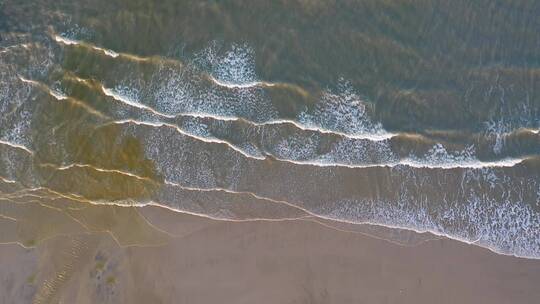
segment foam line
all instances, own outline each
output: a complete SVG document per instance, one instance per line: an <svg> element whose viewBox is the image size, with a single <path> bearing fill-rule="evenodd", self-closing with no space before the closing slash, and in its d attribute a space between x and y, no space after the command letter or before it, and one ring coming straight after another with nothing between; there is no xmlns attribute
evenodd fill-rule
<svg viewBox="0 0 540 304"><path fill-rule="evenodd" d="M477 169L484 168L507 167L512 167L529 158L506 158L501 160L484 162L479 160L460 160L436 163L434 162L411 159L403 159L397 162L382 163L376 164L349 164L318 161L301 161L276 157L270 154L274 158L280 161L300 165L304 165L322 167L335 167L358 168L390 167L405 166L416 168L444 169L465 168ZM160 122L151 122L128 119L124 120L114 121L113 123L118 124L133 123L133 124L159 128L164 127L172 128L181 134L208 143L217 143L224 144L248 158L263 160L267 158L249 154L232 144L224 140L218 139L212 139L200 136L194 135L182 130L177 126L172 124Z"/></svg>
<svg viewBox="0 0 540 304"><path fill-rule="evenodd" d="M0 180L5 183L12 184L18 183L16 182L18 181L8 179L1 176L0 175Z"/></svg>
<svg viewBox="0 0 540 304"><path fill-rule="evenodd" d="M22 82L26 83L43 88L45 88L48 93L52 96L59 101L68 99L68 97L62 93L54 90L50 88L46 85L40 82L33 80L25 78L24 77L19 75L18 77Z"/></svg>
<svg viewBox="0 0 540 304"><path fill-rule="evenodd" d="M21 44L16 44L4 47L0 47L0 53L6 53L11 50L13 49L17 49L17 48L21 47L25 49L28 49L30 47L30 43L23 43Z"/></svg>
<svg viewBox="0 0 540 304"><path fill-rule="evenodd" d="M84 109L88 112L103 119L111 119L102 113L83 102L72 97L66 96L65 94L56 91L50 88L46 84L33 80L27 79L19 75L19 79L23 82L32 85L34 85L45 90L46 92L57 100L60 101L64 100L68 100L78 106Z"/></svg>
<svg viewBox="0 0 540 304"><path fill-rule="evenodd" d="M134 203L126 204L115 202L104 202L88 201L89 203L97 205L109 205L121 207L144 207L151 206L163 208L174 212L196 216L209 219L218 221L231 222L254 222L259 221L274 222L291 221L295 220L311 218L313 216L307 215L297 217L269 218L260 218L256 217L243 219L232 219L212 216L207 214L194 212L190 211L173 208L158 202L152 201L147 202L143 203Z"/></svg>
<svg viewBox="0 0 540 304"><path fill-rule="evenodd" d="M262 126L266 125L287 124L291 124L301 130L306 131L313 131L318 132L324 134L333 134L337 135L341 137L352 139L365 139L373 141L381 141L386 140L398 135L399 134L387 132L381 133L369 133L359 134L349 133L345 133L324 128L321 127L307 126L296 121L284 119L279 120L272 120L267 122L261 123L254 123L255 125Z"/></svg>
<svg viewBox="0 0 540 304"><path fill-rule="evenodd" d="M145 110L159 116L170 119L175 117L184 116L200 118L208 118L223 121L244 121L256 127L259 127L273 125L287 124L292 125L297 128L304 131L312 131L324 134L332 134L351 139L366 139L374 141L381 141L389 139L397 135L396 133L383 133L379 134L375 133L369 134L349 134L337 131L335 131L319 127L306 126L293 120L282 119L276 120L270 120L266 122L254 122L241 117L233 116L225 116L203 113L180 113L173 115L167 114L160 112L155 109L148 106L132 100L132 99L116 92L112 89L108 88L101 86L104 94L129 106Z"/></svg>
<svg viewBox="0 0 540 304"><path fill-rule="evenodd" d="M314 131L326 134L334 134L353 139L367 139L375 141L382 141L396 136L397 134L388 132L374 133L367 133L357 134L340 132L316 126L308 126L293 120L281 119L267 121L258 123L241 117L233 116L225 116L206 113L189 113L167 114L158 111L150 107L135 101L118 93L113 90L102 85L103 92L107 95L130 106L145 110L166 118L173 118L177 116L194 116L204 118L212 118L218 120L223 120L227 121L234 120L242 120L250 123L255 126L259 126L281 124L291 124L300 129L306 131ZM276 85L275 83L259 81L256 81L243 84L236 84L221 81L210 75L208 77L217 85L233 89L241 88L262 87L272 87ZM106 51L106 50L77 40L69 39L58 35L54 35L55 40L66 45L87 45L96 50ZM137 57L132 54L127 57L133 57L139 60L150 60L150 58ZM126 54L120 54L123 56Z"/></svg>
<svg viewBox="0 0 540 304"><path fill-rule="evenodd" d="M249 194L256 198L270 201L272 202L284 204L298 209L305 212L313 217L332 221L350 224L365 224L388 228L412 231L420 234L425 233L430 233L440 237L444 237L465 243L471 245L475 245L489 250L497 254L532 259L540 259L540 255L536 256L525 256L512 253L503 252L497 249L492 246L488 246L484 244L478 244L479 240L469 240L431 229L420 229L412 227L379 223L371 221L354 221L331 217L319 214L300 206L296 203L291 203L287 201L277 200L255 194L257 193L247 192L240 192L219 188L209 188L205 189L189 187L186 187L173 182L165 181L166 184L181 187L186 189L190 189L202 191L223 191L228 193L245 194Z"/></svg>
<svg viewBox="0 0 540 304"><path fill-rule="evenodd" d="M296 121L283 119L279 119L260 123L251 122L255 125L260 125L290 123L303 130L315 131L323 133L331 133L353 139L367 139L375 141L379 141L391 138L398 134L385 131L378 133L346 133L325 128L319 126L315 126L302 124ZM93 44L53 34L52 36L55 41L65 45L81 45L104 53L110 57L115 58L120 56L137 61L150 61L157 60L161 62L165 61L177 64L182 64L179 60L157 57L143 57L126 53L120 53L93 45ZM233 83L220 80L209 74L207 74L208 79L219 86L231 89L236 89L260 87L273 87L279 85L279 83L268 82L264 81L254 81L243 83ZM173 116L181 115L206 117L223 120L228 120L243 119L243 118L200 113L185 113L174 115L161 113L140 103L136 103L136 107L144 107L148 110L153 110L154 114L169 118ZM539 130L529 130L532 132L538 134ZM501 135L514 132L515 130L511 132L507 132Z"/></svg>
<svg viewBox="0 0 540 304"><path fill-rule="evenodd" d="M150 107L133 100L130 98L114 91L101 85L101 88L103 92L106 96L112 97L112 98L129 106L148 111L156 115L167 118L173 118L176 116L172 115L168 115L160 112Z"/></svg>
<svg viewBox="0 0 540 304"><path fill-rule="evenodd" d="M256 88L254 87L272 87L276 85L275 83L259 81L255 81L251 82L238 84L221 81L217 79L211 75L209 75L209 79L214 83L219 86L224 87L231 89Z"/></svg>
<svg viewBox="0 0 540 304"><path fill-rule="evenodd" d="M355 165L340 163L316 161L302 161L273 157L277 160L295 164L322 167L334 167L357 168L375 168L379 167L384 168L391 168L399 166L405 166L415 168L444 169L467 168L473 169L505 167L512 167L528 159L529 158L507 158L496 161L490 161L486 162L477 160L433 163L433 162L419 160L403 159L397 162L393 162L374 164L361 164Z"/></svg>
<svg viewBox="0 0 540 304"><path fill-rule="evenodd" d="M53 34L52 37L55 41L61 44L69 46L82 46L103 53L109 57L113 58L117 58L121 57L138 62L149 62L151 61L166 62L178 65L178 64L182 65L181 61L164 58L158 56L148 57L144 57L132 54L115 52L115 51L97 46L93 44L79 40L72 39L55 34Z"/></svg>
<svg viewBox="0 0 540 304"><path fill-rule="evenodd" d="M28 148L23 145L9 142L10 141L1 140L0 138L0 144L6 145L16 149L19 149L24 151L32 155L34 155L34 152Z"/></svg>
<svg viewBox="0 0 540 304"><path fill-rule="evenodd" d="M245 157L254 159L263 160L267 158L261 157L251 155L238 148L226 141L218 139L207 138L191 134L186 132L182 130L177 126L172 124L160 122L151 122L139 121L131 119L127 119L125 120L114 121L110 123L121 125L124 124L131 124L140 125L159 128L164 127L171 128L175 130L179 133L185 136L204 142L209 143L213 143L222 144L245 156Z"/></svg>
<svg viewBox="0 0 540 304"><path fill-rule="evenodd" d="M110 57L115 58L119 56L120 54L111 50L99 47L92 45L76 40L60 36L61 35L54 35L53 37L55 41L56 41L65 45L83 45L88 46L93 49L97 51L103 52L106 55Z"/></svg>
<svg viewBox="0 0 540 304"><path fill-rule="evenodd" d="M62 171L69 170L73 168L89 168L98 172L111 173L119 174L145 181L151 182L155 183L156 181L152 180L151 178L145 177L140 176L132 173L120 170L114 169L107 169L101 168L88 164L82 164L76 163L63 166L57 166L53 164L47 163L42 163L41 166L54 168L56 170Z"/></svg>

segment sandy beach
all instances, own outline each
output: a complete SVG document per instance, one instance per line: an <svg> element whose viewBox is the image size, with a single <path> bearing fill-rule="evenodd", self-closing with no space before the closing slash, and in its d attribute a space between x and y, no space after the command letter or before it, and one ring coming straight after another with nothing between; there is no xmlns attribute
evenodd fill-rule
<svg viewBox="0 0 540 304"><path fill-rule="evenodd" d="M161 218L160 227L174 236L165 245L120 247L108 233L102 233L57 237L47 240L34 249L25 249L17 245L1 245L1 303L21 303L20 298L36 303L398 303L536 303L540 295L536 282L540 279L540 261L499 255L485 249L447 239L431 240L412 246L403 246L357 233L338 231L310 221L246 222L222 222L150 208L141 212L149 218Z"/></svg>

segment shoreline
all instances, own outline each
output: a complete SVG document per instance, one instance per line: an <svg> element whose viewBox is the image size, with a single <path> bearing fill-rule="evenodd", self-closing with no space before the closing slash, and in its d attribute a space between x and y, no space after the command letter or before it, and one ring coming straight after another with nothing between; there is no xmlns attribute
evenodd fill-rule
<svg viewBox="0 0 540 304"><path fill-rule="evenodd" d="M341 303L349 302L390 303L534 303L540 295L535 283L540 279L540 261L495 254L487 249L444 238L422 242L413 246L399 245L359 233L340 231L309 221L259 222L231 222L217 221L153 208L144 210L143 215L159 228L175 236L162 246L120 247L107 232L69 236L58 236L47 240L32 249L2 245L0 269L0 276L10 276L13 283L11 293L15 297L26 293L26 298L47 295L47 283L55 288L51 299L72 303L175 303L179 301L193 303L211 303L225 299L229 302L244 303L302 303L306 302ZM15 270L22 265L34 265L22 273ZM28 283L26 276L33 274L33 284ZM9 294L0 287L0 294Z"/></svg>

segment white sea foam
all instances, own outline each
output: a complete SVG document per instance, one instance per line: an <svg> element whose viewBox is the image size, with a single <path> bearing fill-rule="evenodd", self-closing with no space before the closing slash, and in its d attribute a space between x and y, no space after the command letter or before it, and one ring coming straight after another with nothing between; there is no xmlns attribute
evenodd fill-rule
<svg viewBox="0 0 540 304"><path fill-rule="evenodd" d="M171 67L163 66L153 79L150 85L138 87L126 84L116 85L114 89L103 87L104 93L117 99L131 106L150 111L157 115L169 118L180 115L200 116L223 120L232 120L243 119L256 125L277 124L293 124L300 129L333 134L354 138L364 138L374 140L382 140L390 138L396 135L384 130L380 124L372 122L366 110L366 106L359 96L347 82L342 80L336 91L328 90L317 104L315 110L302 112L296 120L280 118L276 110L264 93L264 88L273 86L274 84L258 80L255 70L254 51L248 45L234 45L222 55L212 46L201 53L196 61L201 62L209 69L210 77L218 86L234 90L225 91L212 87L201 90L198 82ZM149 98L156 104L150 105L131 97L128 93L133 91L144 92L145 99ZM76 44L81 42L56 35L57 40L67 44Z"/></svg>
<svg viewBox="0 0 540 304"><path fill-rule="evenodd" d="M210 79L218 86L240 91L228 96L220 96L212 92L195 92L194 84L180 77L174 81L167 83L167 79L158 77L158 83L166 83L163 90L158 90L156 96L159 101L157 107L148 107L166 116L172 116L181 114L198 115L230 120L240 118L262 124L289 123L295 123L298 127L308 130L315 130L323 132L330 132L353 138L368 138L374 140L382 140L396 136L383 128L380 123L374 122L370 119L361 96L356 93L347 81L341 80L336 90L328 90L323 96L323 100L317 104L315 110L302 112L296 120L284 120L277 117L275 111L254 89L274 86L274 83L259 80L255 70L255 56L254 51L248 44L232 44L229 49L222 51L223 47L214 43L197 55L194 61L208 69ZM495 135L496 139L493 149L496 154L500 154L505 138L505 134L511 131L509 122L499 119L486 122L486 133ZM64 35L53 35L55 40L66 45L83 44L115 57L120 54L77 40L68 38ZM530 108L523 104L519 111L526 111L529 118ZM130 58L140 60L146 59L133 55L125 54ZM228 103L232 100L241 101L242 107L234 103ZM251 106L255 104L263 110L254 115L257 107ZM173 73L170 77L178 78L178 73ZM527 119L519 124L527 123Z"/></svg>
<svg viewBox="0 0 540 304"><path fill-rule="evenodd" d="M408 159L401 160L396 162L359 164L351 164L331 162L323 160L293 160L276 157L276 159L284 162L288 162L299 165L305 165L321 167L333 167L356 168L374 168L378 167L383 168L391 168L400 166L404 166L412 168L446 169L465 168L477 169L484 168L512 167L524 161L525 157L521 159L517 158L509 158L497 161L482 162L482 161L455 162L437 163L429 163L419 160L412 161Z"/></svg>
<svg viewBox="0 0 540 304"><path fill-rule="evenodd" d="M400 163L413 167L422 168L422 167L431 168L442 168L446 169L455 168L478 168L501 167L511 167L522 162L526 158L505 158L500 160L488 161L481 161L476 158L474 146L469 146L463 151L453 153L449 153L442 144L437 143L422 157L410 157L401 161Z"/></svg>
<svg viewBox="0 0 540 304"><path fill-rule="evenodd" d="M53 36L56 41L66 45L76 45L80 44L80 42L69 38L57 35L55 35Z"/></svg>
<svg viewBox="0 0 540 304"><path fill-rule="evenodd" d="M88 44L78 40L73 39L59 35L53 35L54 40L65 45L84 45L88 46L97 51L103 52L106 55L110 57L115 58L119 56L120 54L116 52L109 49L102 48L94 45Z"/></svg>
<svg viewBox="0 0 540 304"><path fill-rule="evenodd" d="M409 230L419 233L427 232L466 243L480 246L489 249L494 252L501 254L534 259L540 259L540 237L537 232L540 228L539 215L529 207L524 205L520 202L512 202L506 201L501 204L491 201L485 201L471 199L463 209L452 207L448 208L438 217L434 218L429 214L427 209L406 209L402 207L395 207L396 202L388 202L380 201L374 202L356 201L338 202L343 206L349 205L360 206L366 204L375 209L367 211L368 215L359 220L355 219L363 212L355 208L345 207L340 210L336 210L329 214L315 212L311 213L316 216L346 223L379 225L384 227ZM455 226L440 223L444 221L452 220ZM359 212L353 216L353 212Z"/></svg>
<svg viewBox="0 0 540 304"><path fill-rule="evenodd" d="M34 85L40 86L41 84L38 82L33 80L27 79L21 76L19 76L19 78L22 82Z"/></svg>
<svg viewBox="0 0 540 304"><path fill-rule="evenodd" d="M63 93L57 90L55 90L51 89L50 92L51 95L58 100L65 100L69 98Z"/></svg>
<svg viewBox="0 0 540 304"><path fill-rule="evenodd" d="M17 182L17 181L5 178L0 176L0 180L5 183L12 184L16 184Z"/></svg>
<svg viewBox="0 0 540 304"><path fill-rule="evenodd" d="M317 134L305 137L299 136L287 136L279 139L278 135L266 133L265 138L276 136L268 140L277 140L277 142L259 143L264 146L264 153L260 149L257 143L243 142L236 144L219 137L215 137L209 126L195 121L188 121L180 126L173 124L156 121L145 121L129 119L114 122L118 124L132 123L156 128L165 127L173 128L182 134L207 143L214 143L225 144L233 150L239 152L245 157L261 160L266 158L264 154L268 154L281 161L302 165L307 165L323 167L338 167L359 168L382 167L393 167L403 165L415 168L438 168L442 169L465 168L511 167L522 162L526 158L508 158L492 161L481 161L474 157L474 151L471 147L464 151L456 153L448 153L442 144L437 144L423 156L401 159L392 151L388 141L378 141L372 142L368 140L352 141L347 139L336 142L329 151L321 154L319 147L322 140Z"/></svg>
<svg viewBox="0 0 540 304"><path fill-rule="evenodd" d="M33 154L34 152L25 146L21 144L15 143L9 141L3 140L0 139L0 144L9 146L13 148L24 150L26 152L30 154Z"/></svg>
<svg viewBox="0 0 540 304"><path fill-rule="evenodd" d="M159 112L152 108L141 103L137 101L137 95L133 91L126 88L118 87L114 89L110 89L103 86L102 85L102 89L105 95L114 98L114 99L132 107L145 110L162 117L169 118L174 118L174 115L169 115Z"/></svg>
<svg viewBox="0 0 540 304"><path fill-rule="evenodd" d="M526 202L521 199L528 191L527 187L513 189L512 184L516 181L500 180L496 181L505 191L502 197L493 197L483 192L478 186L486 181L486 173L493 178L492 171L488 169L477 170L471 169L464 172L462 183L465 197L452 200L444 198L440 201L435 202L426 197L417 197L409 186L402 186L398 201L379 200L349 200L326 204L311 213L315 215L352 223L367 223L388 227L412 230L420 233L427 232L488 248L498 253L531 258L540 258L540 214L536 211ZM527 180L531 188L540 186L537 180ZM509 187L502 186L501 183L509 185ZM518 191L517 195L510 193Z"/></svg>
<svg viewBox="0 0 540 304"><path fill-rule="evenodd" d="M228 50L222 54L219 49L217 42L213 44L201 52L196 59L210 70L210 74L213 80L220 85L232 88L249 88L260 84L255 71L255 64L254 51L248 44L232 44Z"/></svg>
<svg viewBox="0 0 540 304"><path fill-rule="evenodd" d="M202 142L222 144L241 154L246 157L256 159L264 159L264 157L259 157L249 154L228 142L226 141L214 138L208 138L199 136L195 134L192 134L181 129L178 126L166 123L160 122L154 122L140 121L129 119L126 120L114 121L113 124L132 124L153 127L158 128L165 127L173 129L179 133L186 136L197 140Z"/></svg>
<svg viewBox="0 0 540 304"><path fill-rule="evenodd" d="M14 147L21 148L30 153L31 142L33 130L31 126L36 105L33 97L35 93L33 86L38 83L20 76L21 74L39 77L46 75L53 65L54 54L46 45L25 43L21 45L25 50L24 52L12 52L4 57L0 58L0 138L4 144L10 144Z"/></svg>
<svg viewBox="0 0 540 304"><path fill-rule="evenodd" d="M380 225L385 227L412 230L419 233L428 232L488 248L499 253L531 258L540 258L540 237L538 233L540 226L537 213L519 201L506 200L501 202L475 194L469 195L466 202L458 203L441 202L433 205L443 207L435 215L430 209L430 203L419 201L419 198L406 194L401 196L401 201L358 201L340 201L333 204L326 204L330 209L318 209L312 210L303 208L310 214L319 217L348 223ZM255 194L259 197L275 201L277 200ZM297 207L298 203L287 203ZM213 189L201 189L201 191L208 191ZM335 210L333 206L339 206Z"/></svg>
<svg viewBox="0 0 540 304"><path fill-rule="evenodd" d="M306 128L294 121L288 120L278 120L261 123L251 123L251 127L268 127L283 124L289 124L302 131L314 131L318 133L307 136L288 136L273 144L261 143L270 154L280 160L302 165L327 166L339 166L353 168L380 167L394 167L400 165L404 165L417 168L441 168L445 169L462 168L505 167L513 166L523 161L525 158L508 158L487 162L478 160L474 155L474 150L472 146L463 151L450 153L441 144L437 144L423 156L412 156L401 160L393 153L386 138L389 134L380 133L383 137L357 136L349 136L345 134L314 128ZM137 123L155 127L167 126L175 128L184 134L208 142L224 143L231 148L250 158L264 159L264 155L257 146L247 142L234 144L223 138L216 138L211 132L207 123L191 121L180 126L157 121L152 122L137 120L132 121ZM139 102L139 94L135 91L125 87L119 87L112 89L102 87L105 94L129 106L144 110L165 118L173 118L172 115L165 114ZM321 154L318 146L323 135L338 135L342 137L328 152ZM219 122L237 121L242 118L202 114L190 114L179 115L202 118L210 118ZM266 137L273 137L266 132Z"/></svg>
<svg viewBox="0 0 540 304"><path fill-rule="evenodd" d="M13 50L17 51L16 50L21 48L26 49L28 49L29 48L31 44L29 43L21 43L17 44L11 45L5 47L1 47L0 45L0 53L7 53Z"/></svg>
<svg viewBox="0 0 540 304"><path fill-rule="evenodd" d="M369 137L388 138L393 135L384 130L380 123L373 122L368 113L367 105L363 98L355 92L350 83L341 79L336 90L328 90L322 95L322 99L316 105L314 109L302 112L298 119L301 124L308 127L321 127L325 129L356 136L360 136L364 135Z"/></svg>
<svg viewBox="0 0 540 304"><path fill-rule="evenodd" d="M490 168L513 166L523 159L506 159L484 163L476 159L474 150L470 147L461 152L448 151L442 144L437 144L424 155L402 159L393 154L386 140L392 136L370 117L369 104L346 83L324 93L321 101L312 109L303 111L297 120L281 120L266 98L262 83L254 73L253 53L238 46L216 60L209 71L218 87L200 90L197 84L174 72L157 75L154 81L156 90L144 96L153 95L156 104L143 103L140 96L118 86L113 89L103 88L104 93L129 106L153 113L167 119L183 115L227 121L246 119L255 127L284 124L291 124L302 131L317 131L320 138L325 134L339 135L344 138L323 152L318 150L318 137L286 137L274 146L277 157L293 163L321 166L341 166L345 167L378 166L399 167L391 172L409 171L410 175L421 174L414 168L472 168L450 172L436 170L448 177L463 174L462 189L450 189L461 194L460 200L431 201L426 197L415 195L415 190L422 189L419 185L401 192L398 200L370 200L355 198L327 204L328 209L316 209L309 211L323 217L349 222L366 223L433 233L484 246L501 253L538 258L540 250L538 236L540 230L538 213L511 193L528 191L525 186L503 179L500 172ZM146 140L145 149L149 157L154 160L163 174L178 184L185 180L198 189L223 187L232 192L257 176L243 177L247 170L263 162L246 162L246 158L264 159L255 156L259 148L248 141L235 145L223 139L214 138L207 125L194 123L180 127L167 122L148 122L133 119L114 122L122 124L132 124L172 129L182 135L202 142L223 144L234 151L216 155L210 148L201 152L191 150L190 141L183 141L181 145L174 145L175 138L171 136L161 137L152 133ZM291 165L288 171L268 173L281 177L273 180L272 188L278 188L279 194L286 196L296 190L287 173L305 170ZM490 128L499 135L505 126L495 123ZM503 142L495 143L495 151L501 154ZM425 184L431 183L429 176L419 176ZM227 168L222 171L212 168L222 164ZM417 180L403 175L402 180L408 182ZM263 191L267 194L270 190L254 188L252 192ZM540 201L540 186L536 186L537 198ZM494 199L490 193L500 193L499 199ZM314 168L313 179L321 172ZM485 194L474 188L492 191ZM163 150L159 145L167 145L169 150ZM375 142L362 144L361 139ZM440 205L440 210L431 208ZM538 183L534 177L531 183Z"/></svg>
<svg viewBox="0 0 540 304"><path fill-rule="evenodd" d="M19 75L18 77L22 82L30 84L36 86L45 88L49 94L59 101L68 99L68 97L62 92L58 89L52 89L45 85L37 81L25 78Z"/></svg>
<svg viewBox="0 0 540 304"><path fill-rule="evenodd" d="M231 89L244 89L258 87L271 87L275 86L275 84L270 82L257 81L242 83L235 83L225 82L218 79L214 78L214 76L210 75L210 79L217 85Z"/></svg>
<svg viewBox="0 0 540 304"><path fill-rule="evenodd" d="M383 141L391 138L397 135L397 134L384 131L385 132L375 132L371 133L365 132L361 132L351 133L339 131L316 125L312 123L305 124L302 122L292 120L284 119L276 119L261 123L255 123L255 125L262 126L266 125L287 124L291 124L300 129L306 131L314 131L319 132L325 134L332 134L352 139L366 139L374 141ZM307 114L301 114L302 116Z"/></svg>

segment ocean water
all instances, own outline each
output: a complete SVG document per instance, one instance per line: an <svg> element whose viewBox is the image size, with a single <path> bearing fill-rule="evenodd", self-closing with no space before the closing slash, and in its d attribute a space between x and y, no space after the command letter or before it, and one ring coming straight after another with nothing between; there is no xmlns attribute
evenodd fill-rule
<svg viewBox="0 0 540 304"><path fill-rule="evenodd" d="M28 1L4 0L0 8L0 219L16 218L21 204L27 207L52 206L68 214L65 204L101 206L161 206L170 210L230 221L319 219L329 223L346 223L431 233L488 248L498 253L540 259L540 3L536 1L330 1L204 1L158 0L132 1ZM40 224L40 217L32 216L28 230L49 227L38 236L31 233L7 237L29 245L72 226L64 221Z"/></svg>

